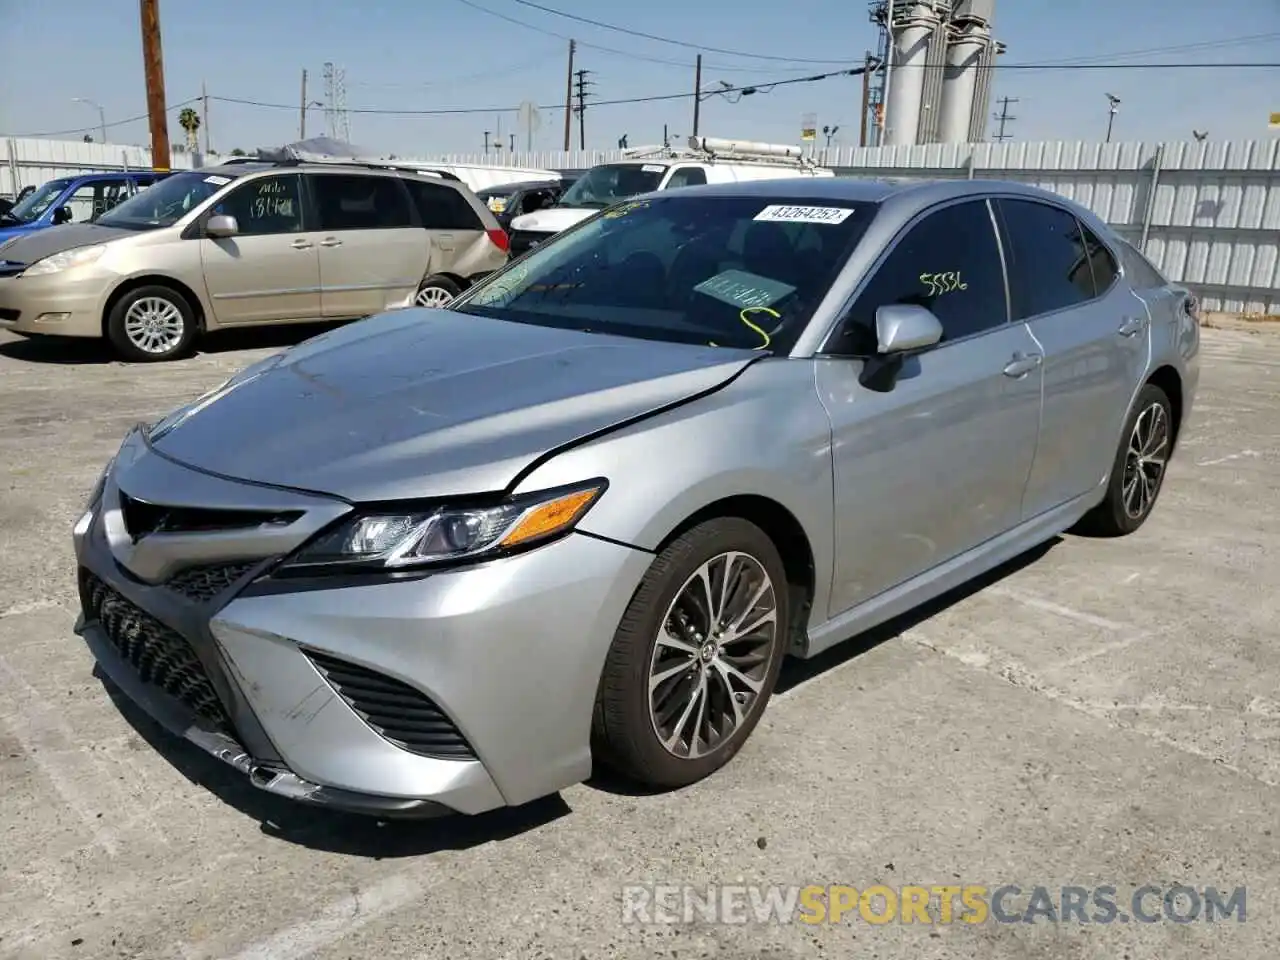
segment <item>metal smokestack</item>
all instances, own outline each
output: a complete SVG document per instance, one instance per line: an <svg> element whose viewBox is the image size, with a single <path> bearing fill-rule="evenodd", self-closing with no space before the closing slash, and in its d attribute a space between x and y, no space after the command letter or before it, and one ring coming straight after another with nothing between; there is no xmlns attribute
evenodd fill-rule
<svg viewBox="0 0 1280 960"><path fill-rule="evenodd" d="M958 0L952 16L941 100L941 114L938 125L939 141L947 143L969 143L976 128L985 130L985 118L990 92L989 66L994 62L991 28L994 17L995 0ZM975 123L975 111L981 111L984 120L982 124Z"/></svg>
<svg viewBox="0 0 1280 960"><path fill-rule="evenodd" d="M890 18L891 53L890 80L885 111L885 145L915 145L921 126L921 112L926 70L931 41L936 31L942 29L943 18L939 11L944 4L929 2L902 2L891 3Z"/></svg>

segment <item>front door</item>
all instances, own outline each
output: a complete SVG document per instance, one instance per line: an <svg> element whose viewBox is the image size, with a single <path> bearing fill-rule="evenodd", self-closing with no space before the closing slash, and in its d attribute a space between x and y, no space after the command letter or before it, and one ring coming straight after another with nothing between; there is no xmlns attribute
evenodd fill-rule
<svg viewBox="0 0 1280 960"><path fill-rule="evenodd" d="M1036 449L1042 391L1036 344L1024 324L1009 322L1003 265L990 208L985 200L970 200L936 209L910 227L874 272L816 367L817 388L831 418L835 491L835 563L829 617L837 615L1018 525L1022 498ZM893 388L880 393L859 383L864 358L876 352L875 311L884 304L916 303L932 310L944 327L944 339L935 347L906 360Z"/></svg>
<svg viewBox="0 0 1280 960"><path fill-rule="evenodd" d="M301 183L298 174L280 174L249 180L232 191L209 211L209 215L226 215L236 218L240 233L230 238L203 238L199 240L205 284L218 325L320 319L320 284L317 236L307 231L301 195Z"/></svg>
<svg viewBox="0 0 1280 960"><path fill-rule="evenodd" d="M321 173L307 174L319 231L320 275L323 317L341 319L363 317L410 303L426 273L429 256L428 235L415 221L408 194L398 177L373 173Z"/></svg>
<svg viewBox="0 0 1280 960"><path fill-rule="evenodd" d="M1150 321L1146 306L1119 281L1118 265L1108 248L1067 209L1032 200L1003 198L995 202L999 221L1007 239L1011 300L1014 318L1025 320L1044 353L1044 406L1039 446L1026 493L1024 517L1033 517L1100 487L1109 474L1123 422L1148 357Z"/></svg>

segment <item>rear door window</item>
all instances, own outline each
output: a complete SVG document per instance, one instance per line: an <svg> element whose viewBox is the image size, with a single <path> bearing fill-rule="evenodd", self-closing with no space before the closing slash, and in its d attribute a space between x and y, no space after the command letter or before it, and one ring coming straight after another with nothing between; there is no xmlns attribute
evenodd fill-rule
<svg viewBox="0 0 1280 960"><path fill-rule="evenodd" d="M1060 208L1035 201L1005 198L996 201L1006 238L1005 253L1008 262L1011 298L1015 320L1027 319L1085 303L1097 295L1090 254L1080 225L1074 215Z"/></svg>
<svg viewBox="0 0 1280 960"><path fill-rule="evenodd" d="M402 188L400 178L382 176L351 174L311 174L309 180L317 216L318 229L324 231L369 230L408 228L414 224L408 197Z"/></svg>
<svg viewBox="0 0 1280 960"><path fill-rule="evenodd" d="M479 217L461 193L449 186L418 179L405 179L405 184L417 209L422 226L427 229L457 231L482 231L484 227Z"/></svg>

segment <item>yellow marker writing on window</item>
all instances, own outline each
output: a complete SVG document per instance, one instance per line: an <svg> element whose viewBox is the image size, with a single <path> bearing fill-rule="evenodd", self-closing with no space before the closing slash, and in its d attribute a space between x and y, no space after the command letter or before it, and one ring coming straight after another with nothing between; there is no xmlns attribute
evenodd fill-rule
<svg viewBox="0 0 1280 960"><path fill-rule="evenodd" d="M767 349L771 343L771 338L768 333L749 319L748 314L759 312L764 312L776 319L781 319L780 313L768 307L760 306L751 306L740 311L740 320L748 327L761 336L763 342L755 349Z"/></svg>
<svg viewBox="0 0 1280 960"><path fill-rule="evenodd" d="M949 293L967 290L967 284L962 280L960 272L952 272L930 273L926 272L919 276L920 282L928 288L928 296L937 297Z"/></svg>

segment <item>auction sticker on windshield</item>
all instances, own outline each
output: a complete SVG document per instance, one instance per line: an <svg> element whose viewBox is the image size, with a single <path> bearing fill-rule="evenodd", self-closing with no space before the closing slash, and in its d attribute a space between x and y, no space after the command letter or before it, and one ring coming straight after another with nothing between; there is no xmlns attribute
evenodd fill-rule
<svg viewBox="0 0 1280 960"><path fill-rule="evenodd" d="M696 285L694 290L738 308L755 309L765 308L781 300L795 290L793 286L748 272L736 270L727 270Z"/></svg>
<svg viewBox="0 0 1280 960"><path fill-rule="evenodd" d="M850 208L780 205L768 205L753 218L756 221L823 224L837 225L844 222L854 211Z"/></svg>

